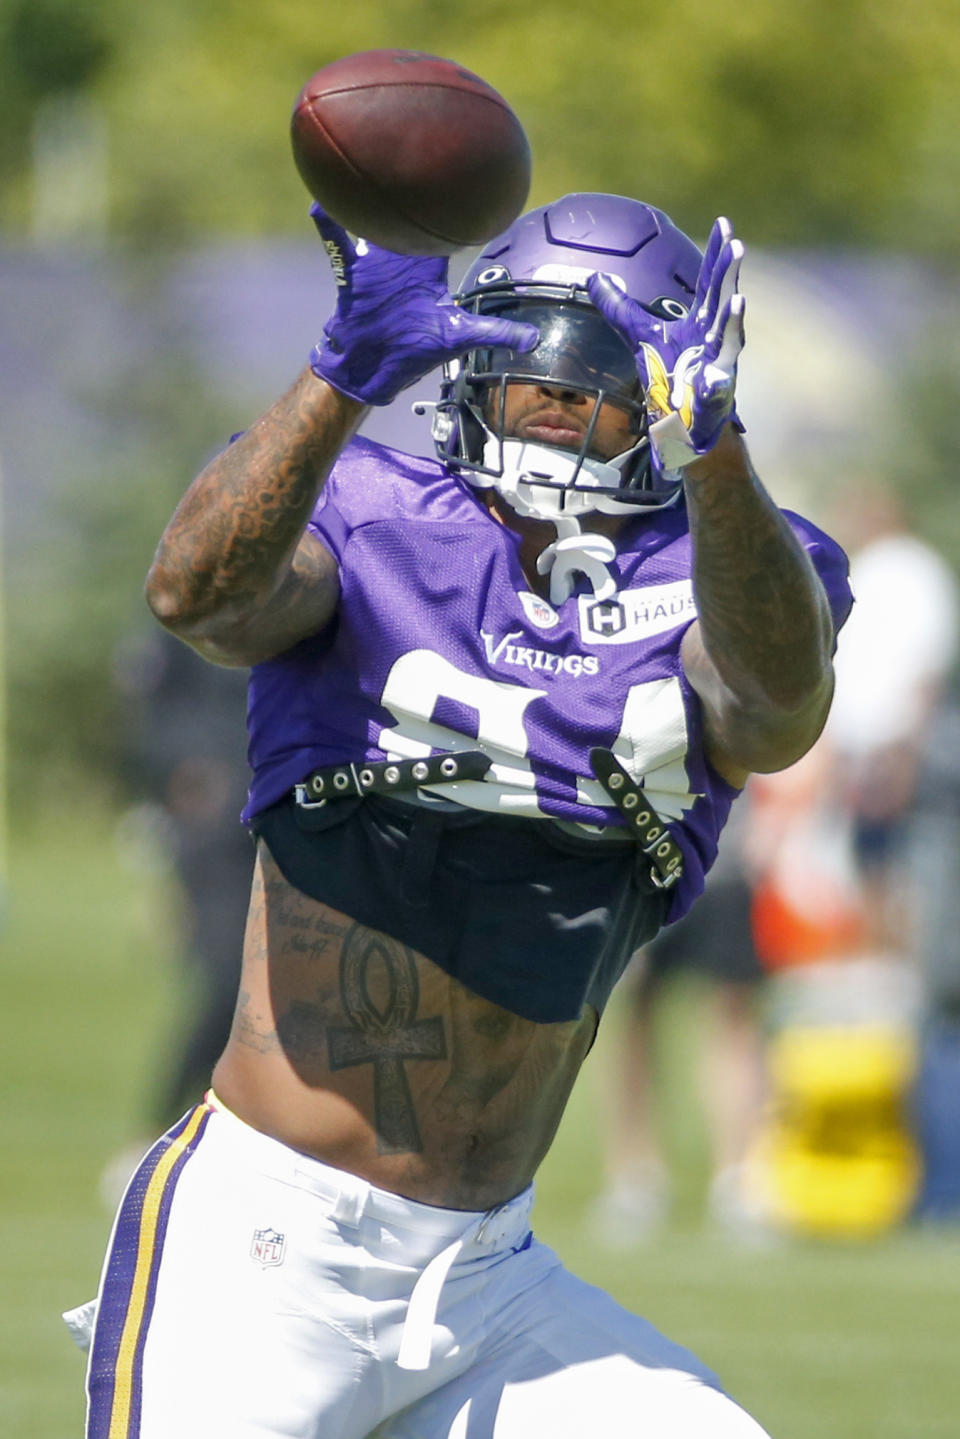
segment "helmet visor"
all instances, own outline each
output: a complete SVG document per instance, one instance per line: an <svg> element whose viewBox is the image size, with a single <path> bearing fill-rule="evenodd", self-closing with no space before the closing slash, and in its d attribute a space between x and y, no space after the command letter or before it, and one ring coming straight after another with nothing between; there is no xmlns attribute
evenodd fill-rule
<svg viewBox="0 0 960 1439"><path fill-rule="evenodd" d="M581 389L602 391L606 400L632 405L641 398L642 392L635 361L629 346L591 305L566 302L547 302L518 297L489 306L500 317L535 325L541 339L533 351L525 353L504 348L481 349L474 353L472 370L475 377L488 377L495 382L507 373L512 378L537 379Z"/></svg>

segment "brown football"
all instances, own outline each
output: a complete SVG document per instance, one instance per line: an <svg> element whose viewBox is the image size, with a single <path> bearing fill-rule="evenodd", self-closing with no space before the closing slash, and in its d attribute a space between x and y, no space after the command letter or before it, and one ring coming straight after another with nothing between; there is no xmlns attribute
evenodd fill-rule
<svg viewBox="0 0 960 1439"><path fill-rule="evenodd" d="M406 254L443 255L484 242L507 227L524 208L530 185L531 156L525 131L510 106L489 84L454 61L419 52L385 49L349 54L318 71L304 84L292 113L291 134L295 163L310 194L349 231L387 249Z"/></svg>

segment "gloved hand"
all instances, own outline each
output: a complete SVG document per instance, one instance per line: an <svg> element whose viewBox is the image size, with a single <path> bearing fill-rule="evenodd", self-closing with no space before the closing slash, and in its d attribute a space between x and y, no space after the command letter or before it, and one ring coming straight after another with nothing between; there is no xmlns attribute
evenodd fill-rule
<svg viewBox="0 0 960 1439"><path fill-rule="evenodd" d="M644 387L655 461L662 472L677 471L711 449L729 419L739 425L734 406L737 362L744 343L744 298L738 289L740 265L745 251L727 219L719 218L713 226L700 269L692 308L685 318L673 321L656 318L622 291L607 274L593 274L586 284L592 302L635 351L639 376Z"/></svg>
<svg viewBox="0 0 960 1439"><path fill-rule="evenodd" d="M437 365L478 346L497 346L527 352L535 348L540 336L535 326L495 318L470 315L454 303L447 286L447 258L403 256L358 239L355 244L341 226L314 203L310 212L330 259L338 289L337 308L324 328L323 339L311 350L310 363L315 374L346 395L370 405L385 405Z"/></svg>

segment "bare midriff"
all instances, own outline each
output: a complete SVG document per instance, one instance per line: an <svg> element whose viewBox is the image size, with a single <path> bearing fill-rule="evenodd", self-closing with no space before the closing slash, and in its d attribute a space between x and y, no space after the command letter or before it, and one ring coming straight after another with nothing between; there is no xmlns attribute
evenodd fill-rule
<svg viewBox="0 0 960 1439"><path fill-rule="evenodd" d="M309 897L287 883L261 843L254 877L238 1001L230 1039L212 1079L217 1096L246 1123L298 1150L394 1192L422 1202L466 1210L484 1210L508 1200L527 1186L555 1135L568 1095L596 1029L597 1015L588 1006L576 1021L536 1024L472 993L426 957Z"/></svg>

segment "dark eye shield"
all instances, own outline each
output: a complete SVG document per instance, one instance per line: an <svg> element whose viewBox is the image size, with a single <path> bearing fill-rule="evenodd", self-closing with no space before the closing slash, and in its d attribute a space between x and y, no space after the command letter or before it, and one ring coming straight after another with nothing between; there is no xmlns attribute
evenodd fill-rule
<svg viewBox="0 0 960 1439"><path fill-rule="evenodd" d="M606 399L627 404L637 403L642 393L633 354L625 342L592 306L579 303L546 303L520 298L507 304L500 300L495 311L501 317L534 325L539 330L540 340L535 350L526 353L500 348L476 351L472 368L475 377L489 378L493 383L507 373L511 378L540 379L556 384L567 384L578 389L602 390Z"/></svg>

